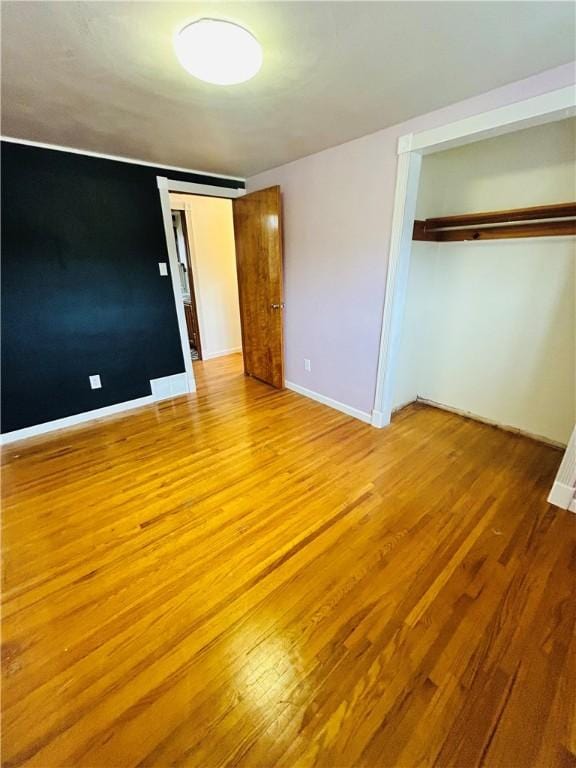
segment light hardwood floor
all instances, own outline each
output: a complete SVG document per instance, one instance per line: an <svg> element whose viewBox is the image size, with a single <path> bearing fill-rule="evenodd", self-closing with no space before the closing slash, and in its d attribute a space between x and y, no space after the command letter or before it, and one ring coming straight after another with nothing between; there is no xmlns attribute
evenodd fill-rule
<svg viewBox="0 0 576 768"><path fill-rule="evenodd" d="M378 430L290 392L279 392L242 376L239 356L195 364L199 394L10 447L4 452L3 765L88 768L140 766L386 767L467 766L566 768L575 764L576 570L576 517L545 502L561 454L552 448L435 409L413 406L402 411L388 430Z"/></svg>

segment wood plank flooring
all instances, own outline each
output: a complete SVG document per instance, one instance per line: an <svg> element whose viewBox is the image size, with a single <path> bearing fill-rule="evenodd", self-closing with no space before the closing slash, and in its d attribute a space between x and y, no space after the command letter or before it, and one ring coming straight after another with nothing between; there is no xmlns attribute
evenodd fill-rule
<svg viewBox="0 0 576 768"><path fill-rule="evenodd" d="M4 582L3 623L3 765L69 768L149 766L369 767L470 766L566 768L576 764L575 702L576 688L576 516L548 505L545 500L561 456L555 449L434 409L414 405L402 411L388 430L380 431L290 392L279 392L242 375L239 356L195 364L199 393L119 417L14 445L4 451L3 516Z"/></svg>

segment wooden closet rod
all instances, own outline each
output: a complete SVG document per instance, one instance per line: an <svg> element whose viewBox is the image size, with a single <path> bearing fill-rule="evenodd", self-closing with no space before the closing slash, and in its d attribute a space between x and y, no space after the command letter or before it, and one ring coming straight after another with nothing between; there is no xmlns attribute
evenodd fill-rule
<svg viewBox="0 0 576 768"><path fill-rule="evenodd" d="M576 235L576 202L526 208L431 218L424 220L415 220L412 240L437 241L457 241L570 235ZM530 222L519 224L515 222Z"/></svg>

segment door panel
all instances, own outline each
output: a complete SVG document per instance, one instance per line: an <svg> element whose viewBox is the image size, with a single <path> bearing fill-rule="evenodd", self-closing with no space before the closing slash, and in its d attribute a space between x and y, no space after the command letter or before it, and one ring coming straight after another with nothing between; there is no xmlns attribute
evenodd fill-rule
<svg viewBox="0 0 576 768"><path fill-rule="evenodd" d="M195 292L194 279L190 251L190 234L188 228L187 217L187 213L183 211L181 217L181 223L186 254L187 276L190 298L189 302L184 302L189 341L195 348L200 361L202 358L202 354L201 341Z"/></svg>
<svg viewBox="0 0 576 768"><path fill-rule="evenodd" d="M280 187L276 186L248 194L233 201L233 209L240 310L245 373L279 388L284 387L283 360L283 277L281 200Z"/></svg>
<svg viewBox="0 0 576 768"><path fill-rule="evenodd" d="M198 354L198 359L201 359L200 354L200 350L199 335L197 327L197 322L194 307L190 302L185 301L184 306L188 336L190 346L194 347Z"/></svg>

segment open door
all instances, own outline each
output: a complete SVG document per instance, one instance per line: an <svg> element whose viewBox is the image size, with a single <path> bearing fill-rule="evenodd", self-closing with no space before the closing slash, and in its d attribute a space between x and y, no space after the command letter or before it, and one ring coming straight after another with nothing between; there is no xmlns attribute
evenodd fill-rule
<svg viewBox="0 0 576 768"><path fill-rule="evenodd" d="M282 225L280 187L276 186L248 194L233 200L233 211L243 352L245 373L278 388L284 387L283 361L283 306Z"/></svg>
<svg viewBox="0 0 576 768"><path fill-rule="evenodd" d="M186 216L186 212L181 212L181 224L183 235L187 274L187 279L189 291L188 297L184 299L184 307L189 340L191 349L195 350L196 358L193 353L193 359L203 360L201 343L200 328L198 318L198 313L196 299L196 294L190 249L190 235L188 228Z"/></svg>

